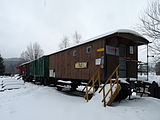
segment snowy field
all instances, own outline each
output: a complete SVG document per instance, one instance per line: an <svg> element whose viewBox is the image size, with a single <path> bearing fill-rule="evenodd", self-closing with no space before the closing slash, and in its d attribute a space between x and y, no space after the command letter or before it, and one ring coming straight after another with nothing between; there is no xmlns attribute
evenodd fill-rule
<svg viewBox="0 0 160 120"><path fill-rule="evenodd" d="M103 107L103 104L101 102L102 98L101 94L97 93L88 103L81 97L69 95L63 92L59 92L53 87L48 87L36 85L30 83L20 84L22 85L19 89L7 90L0 92L0 120L108 120L146 120L160 120L160 99L153 98L149 97L142 97L132 96L133 100L124 100L119 103L115 103L110 107ZM5 78L0 78L0 83L7 81L17 81L23 83L22 80L16 80L16 78L7 77Z"/></svg>
<svg viewBox="0 0 160 120"><path fill-rule="evenodd" d="M154 81L156 81L159 85L160 87L160 75L156 75L155 73L150 73L148 77L148 82L151 83ZM147 78L147 76L145 75L138 75L138 79L141 80L146 80Z"/></svg>

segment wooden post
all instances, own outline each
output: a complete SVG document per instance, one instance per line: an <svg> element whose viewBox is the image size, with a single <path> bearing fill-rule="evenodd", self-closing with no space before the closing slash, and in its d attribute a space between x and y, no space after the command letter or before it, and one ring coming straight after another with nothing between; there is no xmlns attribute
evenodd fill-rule
<svg viewBox="0 0 160 120"><path fill-rule="evenodd" d="M116 81L118 84L118 76L119 78L118 73L118 69L116 72Z"/></svg>
<svg viewBox="0 0 160 120"><path fill-rule="evenodd" d="M105 88L103 88L103 95L104 103L104 107L106 107L106 103L105 94Z"/></svg>
<svg viewBox="0 0 160 120"><path fill-rule="evenodd" d="M98 71L98 84L100 88L100 71Z"/></svg>
<svg viewBox="0 0 160 120"><path fill-rule="evenodd" d="M93 87L93 96L95 92L95 84L94 86L95 82L93 78L92 82L92 86L90 87Z"/></svg>
<svg viewBox="0 0 160 120"><path fill-rule="evenodd" d="M111 97L113 93L112 88L112 79L110 79L110 83L111 95Z"/></svg>
<svg viewBox="0 0 160 120"><path fill-rule="evenodd" d="M88 103L88 86L86 86L86 99Z"/></svg>

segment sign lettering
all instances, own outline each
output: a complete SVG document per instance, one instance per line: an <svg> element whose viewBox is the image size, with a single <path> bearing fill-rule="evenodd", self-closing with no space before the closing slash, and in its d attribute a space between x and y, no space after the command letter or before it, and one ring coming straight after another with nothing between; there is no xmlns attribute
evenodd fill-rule
<svg viewBox="0 0 160 120"><path fill-rule="evenodd" d="M83 68L87 68L87 62L79 62L75 63L75 68L79 68L77 69Z"/></svg>

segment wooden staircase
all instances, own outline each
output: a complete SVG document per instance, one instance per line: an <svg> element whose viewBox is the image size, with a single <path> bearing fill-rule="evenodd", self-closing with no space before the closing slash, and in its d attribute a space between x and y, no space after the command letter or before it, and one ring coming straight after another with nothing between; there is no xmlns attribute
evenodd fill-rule
<svg viewBox="0 0 160 120"><path fill-rule="evenodd" d="M104 107L106 107L106 105L110 106L112 104L116 97L119 93L121 89L120 83L118 86L117 84L115 91L113 92L111 92L111 89L108 91L106 95L104 93L102 102L104 102ZM108 98L106 101L107 96ZM110 92L110 96L109 94Z"/></svg>
<svg viewBox="0 0 160 120"><path fill-rule="evenodd" d="M94 94L98 89L98 88L102 87L100 85L100 69L98 69L95 75L92 76L92 77L86 85L82 91L84 92L85 91L86 92L84 97L87 102L88 102L89 98L89 95L92 89L92 93L94 96Z"/></svg>
<svg viewBox="0 0 160 120"><path fill-rule="evenodd" d="M104 107L106 107L106 105L110 106L112 104L116 97L119 93L121 89L121 85L119 83L119 76L118 74L120 65L118 65L111 75L110 75L106 81L103 85L100 82L100 68L99 71L98 69L96 73L90 80L86 85L82 91L85 91L86 92L84 97L87 102L89 101L89 95L92 89L93 96L97 89L100 88L99 92L100 94L103 90L103 97L102 102L104 103ZM114 81L112 79L115 74L116 78ZM96 89L95 90L95 86L97 87L96 85L98 85L98 88ZM106 89L107 87L108 89ZM107 90L107 94L106 91ZM109 85L109 88L108 87Z"/></svg>
<svg viewBox="0 0 160 120"><path fill-rule="evenodd" d="M104 103L104 107L106 107L106 105L110 106L112 104L116 97L119 93L121 89L121 85L119 83L119 79L118 81L119 75L118 74L120 65L118 65L111 75L110 75L108 79L104 84L100 90L99 92L100 94L102 90L103 92L103 97L102 102ZM109 89L107 93L105 93L106 89L106 84L107 86L109 82ZM113 82L112 83L112 79L115 74L116 76L116 80Z"/></svg>

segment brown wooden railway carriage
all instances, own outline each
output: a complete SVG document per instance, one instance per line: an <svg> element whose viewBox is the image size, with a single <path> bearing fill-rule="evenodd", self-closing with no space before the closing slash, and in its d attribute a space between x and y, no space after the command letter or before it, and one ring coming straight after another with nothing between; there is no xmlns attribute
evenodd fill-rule
<svg viewBox="0 0 160 120"><path fill-rule="evenodd" d="M137 78L138 58L138 46L146 44L148 46L149 41L137 33L133 31L129 30L118 30L113 32L96 37L86 42L57 52L40 58L36 60L29 62L23 64L19 66L22 75L26 81L34 82L38 82L45 85L54 84L60 90L67 85L71 85L71 90L75 90L78 86L83 84L83 82L88 82L91 78L96 76L97 71L100 71L100 79L103 84L106 81L115 69L120 65L119 72L119 77L128 79L131 78ZM124 99L131 94L131 88L136 88L136 83L130 81L130 84L120 83L121 87L117 87L118 91L115 99L120 100ZM88 92L88 83L86 86L86 96ZM70 82L65 82L60 80L72 81ZM97 88L98 86L93 84L93 87ZM113 94L112 98L115 96ZM87 100L89 99L85 96ZM116 70L117 77L118 75Z"/></svg>
<svg viewBox="0 0 160 120"><path fill-rule="evenodd" d="M56 78L58 81L59 79L66 80L70 80L74 82L88 81L92 76L96 73L97 69L101 69L101 80L103 83L119 64L120 64L119 75L120 78L137 78L137 72L138 50L138 46L141 45L147 44L150 42L149 41L137 33L133 31L129 30L118 30L113 32L99 36L95 38L91 39L87 42L65 49L55 53L49 55L49 74L50 78Z"/></svg>

